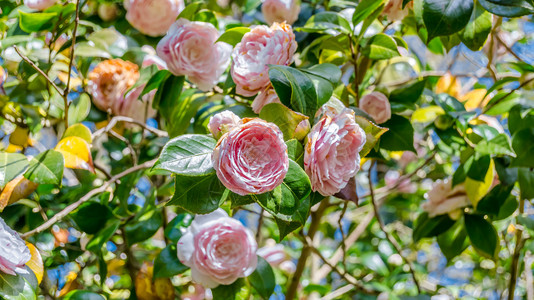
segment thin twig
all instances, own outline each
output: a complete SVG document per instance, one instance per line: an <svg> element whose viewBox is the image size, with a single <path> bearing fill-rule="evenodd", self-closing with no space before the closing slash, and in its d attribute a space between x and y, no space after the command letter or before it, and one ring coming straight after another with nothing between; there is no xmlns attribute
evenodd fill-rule
<svg viewBox="0 0 534 300"><path fill-rule="evenodd" d="M138 161L138 159L135 150L129 140L117 133L113 130L111 129L108 133L126 144L130 152L132 158L133 164L133 165L137 165Z"/></svg>
<svg viewBox="0 0 534 300"><path fill-rule="evenodd" d="M257 229L256 236L256 240L258 244L261 244L262 236L261 232L261 228L263 224L264 216L264 210L262 207L259 214L259 216Z"/></svg>
<svg viewBox="0 0 534 300"><path fill-rule="evenodd" d="M69 110L68 96L70 89L70 85L72 70L73 63L74 61L74 57L76 38L79 21L79 16L80 8L79 10L80 0L76 0L76 9L75 16L73 33L72 40L68 70L67 81L65 89L63 93L64 104L65 108L64 113L65 126L67 127L69 126L68 119L68 108Z"/></svg>
<svg viewBox="0 0 534 300"><path fill-rule="evenodd" d="M523 248L525 241L522 236L523 230L517 227L515 236L516 240L514 251L512 258L511 268L510 273L511 273L510 278L508 290L508 300L514 300L514 294L517 281L517 275L519 270L520 262L519 258L522 247ZM519 206L519 214L524 214L525 199L522 197L520 197Z"/></svg>
<svg viewBox="0 0 534 300"><path fill-rule="evenodd" d="M369 186L371 201L373 206L374 214L381 229L384 233L389 242L393 245L397 252L402 258L408 266L414 282L417 288L419 294L421 293L421 289L413 268L410 261L402 254L402 250L399 244L395 238L390 235L386 229L384 224L380 216L378 206L375 200L374 193L373 185L371 177L371 171L375 163L373 160L369 169L368 174Z"/></svg>
<svg viewBox="0 0 534 300"><path fill-rule="evenodd" d="M532 82L534 81L534 76L524 81L517 87L513 89L508 93L507 94L496 101L490 104L485 107L481 114L483 114L510 96L515 92L520 89Z"/></svg>
<svg viewBox="0 0 534 300"><path fill-rule="evenodd" d="M77 208L83 203L89 200L94 196L105 191L109 186L118 180L127 175L143 169L152 167L156 161L155 159L128 169L118 174L113 176L110 180L106 181L103 185L97 188L90 191L82 197L77 201L71 204L56 214L47 221L41 225L34 229L20 236L25 239L33 235L44 231L53 226L54 224L62 219Z"/></svg>
<svg viewBox="0 0 534 300"><path fill-rule="evenodd" d="M152 133L160 137L167 137L168 133L164 131L151 127L144 123L125 116L114 116L105 127L100 129L96 131L92 134L92 138L94 139L99 136L109 131L119 122L124 122L131 123L135 124Z"/></svg>
<svg viewBox="0 0 534 300"><path fill-rule="evenodd" d="M342 264L345 270L346 270L346 250L345 241L346 237L344 232L343 227L342 221L347 210L348 205L349 201L345 201L343 205L343 207L338 220L338 225L341 233L342 239L340 246L342 250L343 254L342 260Z"/></svg>
<svg viewBox="0 0 534 300"><path fill-rule="evenodd" d="M63 92L50 78L46 73L42 70L32 61L26 56L20 52L20 51L16 45L13 47L19 56L33 68L45 78L56 90L61 96L63 96Z"/></svg>

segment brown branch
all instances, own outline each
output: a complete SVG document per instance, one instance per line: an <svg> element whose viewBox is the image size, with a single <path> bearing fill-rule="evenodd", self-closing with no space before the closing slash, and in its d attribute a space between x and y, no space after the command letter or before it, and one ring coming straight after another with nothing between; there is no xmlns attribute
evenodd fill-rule
<svg viewBox="0 0 534 300"><path fill-rule="evenodd" d="M135 150L129 140L117 133L113 130L110 130L108 133L121 141L126 144L130 152L132 158L133 164L133 165L137 165L138 161L138 159Z"/></svg>
<svg viewBox="0 0 534 300"><path fill-rule="evenodd" d="M39 73L47 80L47 82L51 84L61 96L63 96L63 92L50 78L46 73L42 70L32 61L26 56L20 52L19 48L15 45L13 47L19 56L27 63Z"/></svg>
<svg viewBox="0 0 534 300"><path fill-rule="evenodd" d="M99 136L105 133L110 131L118 122L125 122L135 124L152 133L160 137L167 137L168 133L164 131L151 127L144 123L125 116L114 116L105 127L100 129L96 131L92 134L92 138L94 139Z"/></svg>
<svg viewBox="0 0 534 300"><path fill-rule="evenodd" d="M514 295L520 263L519 259L521 250L525 244L525 240L522 236L523 230L517 227L515 236L516 238L516 242L512 259L511 268L510 273L511 273L508 290L508 300L514 300ZM522 197L520 197L519 206L519 214L523 214L524 210L525 203L525 199Z"/></svg>
<svg viewBox="0 0 534 300"><path fill-rule="evenodd" d="M74 26L71 46L70 57L68 68L68 72L67 81L65 89L63 93L64 105L65 106L64 115L65 126L67 127L69 126L68 119L68 108L69 110L68 96L70 88L70 84L73 64L74 60L74 56L77 31L79 22L79 16L80 8L79 10L80 0L76 0L76 13L74 22Z"/></svg>
<svg viewBox="0 0 534 300"><path fill-rule="evenodd" d="M368 174L369 185L371 201L373 206L374 214L381 229L384 233L389 242L393 245L397 252L402 258L408 266L414 282L417 288L419 294L421 293L421 289L413 268L410 261L402 254L402 248L394 237L392 237L386 229L384 224L380 216L378 206L375 199L373 186L371 176L371 170L375 163L373 160L369 169Z"/></svg>
<svg viewBox="0 0 534 300"><path fill-rule="evenodd" d="M496 101L490 104L485 107L481 114L483 114L510 96L516 91L520 89L525 86L534 81L534 76L524 81L517 87L513 89L508 93L504 96Z"/></svg>
<svg viewBox="0 0 534 300"><path fill-rule="evenodd" d="M77 208L83 203L89 200L94 196L105 191L109 186L118 180L127 175L143 169L152 167L156 161L155 159L133 167L113 176L110 180L106 181L103 185L97 188L90 191L82 197L77 201L71 204L56 214L47 221L41 225L34 229L21 235L21 237L25 239L33 235L44 231L53 226L54 224L62 219Z"/></svg>

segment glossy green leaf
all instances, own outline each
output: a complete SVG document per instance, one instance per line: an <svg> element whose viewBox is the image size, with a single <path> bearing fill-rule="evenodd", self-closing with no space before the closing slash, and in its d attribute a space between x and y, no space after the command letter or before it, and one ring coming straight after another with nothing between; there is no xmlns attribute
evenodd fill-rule
<svg viewBox="0 0 534 300"><path fill-rule="evenodd" d="M146 240L153 236L160 228L163 224L163 220L162 211L158 209L151 209L138 216L129 222L124 226L124 229L129 246Z"/></svg>
<svg viewBox="0 0 534 300"><path fill-rule="evenodd" d="M38 282L33 272L27 267L24 268L28 271L28 274L19 274L15 276L0 272L0 298L7 300L33 300L37 299L36 290L38 286Z"/></svg>
<svg viewBox="0 0 534 300"><path fill-rule="evenodd" d="M190 176L176 175L175 182L175 193L172 199L166 205L176 205L192 213L199 214L206 214L216 210L224 199L225 188L220 181L215 173L211 173L207 175L192 177Z"/></svg>
<svg viewBox="0 0 534 300"><path fill-rule="evenodd" d="M434 37L453 34L459 31L467 25L472 14L474 4L473 0L423 0L423 19L428 32L428 41L432 40Z"/></svg>
<svg viewBox="0 0 534 300"><path fill-rule="evenodd" d="M19 11L19 25L22 30L29 33L45 30L52 28L54 19L57 19L58 14L53 12L49 13L41 12L36 12L30 13L22 11Z"/></svg>
<svg viewBox="0 0 534 300"><path fill-rule="evenodd" d="M415 226L413 232L413 238L414 242L416 242L423 238L432 237L437 236L445 232L454 225L455 221L454 221L447 215L439 215L431 219L425 211L424 213L420 214L415 223Z"/></svg>
<svg viewBox="0 0 534 300"><path fill-rule="evenodd" d="M486 41L491 31L492 25L492 15L485 10L478 2L474 7L469 21L467 25L460 33L460 38L463 43L469 48L474 51L479 51Z"/></svg>
<svg viewBox="0 0 534 300"><path fill-rule="evenodd" d="M140 96L142 96L157 88L161 85L161 83L171 76L171 73L167 70L160 70L156 72L146 81L146 84Z"/></svg>
<svg viewBox="0 0 534 300"><path fill-rule="evenodd" d="M492 189L486 196L479 201L476 208L478 212L486 214L498 215L501 208L509 196L513 188L514 185L508 186L501 184L499 184L492 188Z"/></svg>
<svg viewBox="0 0 534 300"><path fill-rule="evenodd" d="M289 158L294 161L302 165L303 163L304 152L304 148L302 144L297 140L295 139L291 139L286 142L288 153Z"/></svg>
<svg viewBox="0 0 534 300"><path fill-rule="evenodd" d="M166 170L180 175L193 176L200 176L209 174L214 172L212 165L211 156L217 142L211 137L204 135L189 134L177 137L169 141L164 147L153 169Z"/></svg>
<svg viewBox="0 0 534 300"><path fill-rule="evenodd" d="M478 0L479 3L488 11L496 15L504 17L517 17L525 15L534 13L534 9L531 4L526 1L522 0Z"/></svg>
<svg viewBox="0 0 534 300"><path fill-rule="evenodd" d="M520 194L523 199L533 199L534 197L534 171L530 169L526 168L518 168L518 180L520 188Z"/></svg>
<svg viewBox="0 0 534 300"><path fill-rule="evenodd" d="M358 4L353 15L352 20L353 24L356 25L366 19L370 16L383 5L384 1L382 0L363 0L358 3Z"/></svg>
<svg viewBox="0 0 534 300"><path fill-rule="evenodd" d="M384 261L380 256L378 253L375 253L370 252L363 254L360 258L360 260L364 266L377 273L382 276L386 276L389 274L389 270L386 265Z"/></svg>
<svg viewBox="0 0 534 300"><path fill-rule="evenodd" d="M401 55L398 51L396 42L393 38L383 33L379 33L371 38L368 42L366 46L362 49L362 53L366 56L373 60L379 60L388 59Z"/></svg>
<svg viewBox="0 0 534 300"><path fill-rule="evenodd" d="M534 159L532 159L532 153L534 153L534 143L531 141L534 141L534 128L526 128L518 131L513 135L512 140L512 145L513 149L517 156L517 157L512 160L511 166L518 166L534 168Z"/></svg>
<svg viewBox="0 0 534 300"><path fill-rule="evenodd" d="M84 121L89 114L91 107L91 101L89 96L85 92L77 98L70 102L68 110L69 121L69 125L73 125L80 122Z"/></svg>
<svg viewBox="0 0 534 300"><path fill-rule="evenodd" d="M259 117L264 120L275 124L279 127L282 132L284 136L284 140L288 140L295 137L295 131L299 123L309 118L304 115L297 113L293 111L287 107L279 103L271 103L264 106L261 111Z"/></svg>
<svg viewBox="0 0 534 300"><path fill-rule="evenodd" d="M327 12L321 12L314 15L310 18L308 20L302 29L303 31L314 32L321 32L326 30L331 29L344 33L348 34L352 32L350 24L347 20L337 13L333 12L325 11Z"/></svg>
<svg viewBox="0 0 534 300"><path fill-rule="evenodd" d="M463 252L469 245L469 241L467 238L467 233L465 230L463 222L458 221L448 230L437 237L437 241L443 254L444 254L448 262L451 262L453 258L457 256Z"/></svg>
<svg viewBox="0 0 534 300"><path fill-rule="evenodd" d="M64 159L62 154L56 151L52 150L48 150L39 154L35 157L30 160L28 168L24 174L24 177L33 182L40 184L49 184L60 185L63 177L64 163Z"/></svg>
<svg viewBox="0 0 534 300"><path fill-rule="evenodd" d="M154 279L161 278L168 278L180 274L184 272L189 268L180 262L177 256L177 250L175 244L170 244L162 250L156 258L154 262Z"/></svg>
<svg viewBox="0 0 534 300"><path fill-rule="evenodd" d="M240 299L238 295L244 286L245 284L244 280L240 278L233 283L229 285L220 285L212 290L213 298L213 300L231 300Z"/></svg>
<svg viewBox="0 0 534 300"><path fill-rule="evenodd" d="M367 119L363 117L359 116L355 116L355 120L358 125L363 129L366 134L366 143L360 152L360 157L365 157L375 146L379 139L384 133L388 131L388 128L384 128L374 124ZM354 110L356 108L350 107Z"/></svg>
<svg viewBox="0 0 534 300"><path fill-rule="evenodd" d="M477 215L473 215L465 214L464 217L465 227L472 246L481 254L490 258L495 258L498 248L498 237L497 232L490 222L487 221L483 216Z"/></svg>
<svg viewBox="0 0 534 300"><path fill-rule="evenodd" d="M387 150L394 151L411 151L415 152L414 143L414 130L409 120L401 116L397 115L392 115L391 119L381 125L381 126L390 129L382 135L380 141L380 147Z"/></svg>
<svg viewBox="0 0 534 300"><path fill-rule="evenodd" d="M6 184L25 171L29 165L29 163L27 159L24 155L16 153L0 152L0 188L3 188Z"/></svg>
<svg viewBox="0 0 534 300"><path fill-rule="evenodd" d="M81 290L75 290L70 292L62 299L67 300L105 300L106 298L99 294L92 292Z"/></svg>
<svg viewBox="0 0 534 300"><path fill-rule="evenodd" d="M101 230L105 226L107 221L112 215L110 208L97 202L85 202L75 211L71 215L73 219L81 230L89 234L94 234Z"/></svg>
<svg viewBox="0 0 534 300"><path fill-rule="evenodd" d="M172 241L172 242L177 243L180 238L182 237L183 233L190 224L193 218L190 214L183 213L179 214L165 226L165 232L164 230L165 237Z"/></svg>
<svg viewBox="0 0 534 300"><path fill-rule="evenodd" d="M415 82L406 86L396 89L391 92L389 96L389 101L391 106L392 112L401 112L407 109L416 109L414 104L418 101L422 94L426 83L426 79Z"/></svg>
<svg viewBox="0 0 534 300"><path fill-rule="evenodd" d="M268 299L274 292L275 287L276 283L275 275L271 266L264 258L258 256L258 261L256 269L250 276L249 274L248 280L253 288L254 288L263 299Z"/></svg>
<svg viewBox="0 0 534 300"><path fill-rule="evenodd" d="M224 42L233 46L237 45L242 39L245 34L251 30L250 28L246 27L235 27L225 31L217 40L216 42Z"/></svg>
<svg viewBox="0 0 534 300"><path fill-rule="evenodd" d="M486 155L498 155L496 156L508 155L514 157L516 156L510 144L510 140L508 135L501 133L495 137L490 140L483 140L478 143L475 149L479 154Z"/></svg>

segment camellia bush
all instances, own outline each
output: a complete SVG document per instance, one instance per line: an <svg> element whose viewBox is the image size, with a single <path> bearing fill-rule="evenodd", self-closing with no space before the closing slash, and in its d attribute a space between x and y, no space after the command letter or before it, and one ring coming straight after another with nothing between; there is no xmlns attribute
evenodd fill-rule
<svg viewBox="0 0 534 300"><path fill-rule="evenodd" d="M0 189L0 299L431 299L534 299L534 41L534 0L185 0L0 0Z"/></svg>

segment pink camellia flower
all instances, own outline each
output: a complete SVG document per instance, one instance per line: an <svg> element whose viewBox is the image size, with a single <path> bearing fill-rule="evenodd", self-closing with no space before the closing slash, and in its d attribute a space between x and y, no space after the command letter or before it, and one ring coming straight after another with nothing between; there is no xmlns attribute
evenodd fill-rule
<svg viewBox="0 0 534 300"><path fill-rule="evenodd" d="M241 195L265 193L272 190L283 182L289 167L289 160L287 152L287 147L283 139L283 134L275 124L264 121L258 118L252 119L243 119L241 124L235 127L219 140L212 156L213 165L219 179L231 191Z"/></svg>
<svg viewBox="0 0 534 300"><path fill-rule="evenodd" d="M255 113L259 114L262 108L266 105L272 103L281 103L281 102L276 93L274 89L271 85L269 85L256 96L252 104L252 109Z"/></svg>
<svg viewBox="0 0 534 300"><path fill-rule="evenodd" d="M167 64L169 71L176 75L187 75L190 81L197 85L199 89L206 91L215 86L219 78L228 66L231 52L231 46L223 42L215 43L219 36L217 29L211 23L201 22L192 22L186 19L179 19L170 28L166 36L161 39L157 46L157 53Z"/></svg>
<svg viewBox="0 0 534 300"><path fill-rule="evenodd" d="M373 92L366 95L361 98L359 104L359 108L366 112L368 114L379 124L383 123L391 118L391 109L389 101L387 97L383 94L379 92Z"/></svg>
<svg viewBox="0 0 534 300"><path fill-rule="evenodd" d="M179 260L185 265L190 267L193 281L202 285L207 288L214 288L221 284L226 285L231 284L239 278L249 276L257 267L257 258L256 254L257 246L253 233L238 221L229 217L225 211L220 208L213 212L205 215L197 215L184 235L178 240L177 251Z"/></svg>
<svg viewBox="0 0 534 300"><path fill-rule="evenodd" d="M164 35L169 29L185 6L183 0L125 0L124 5L127 10L126 18L131 25L142 33L153 37Z"/></svg>
<svg viewBox="0 0 534 300"><path fill-rule="evenodd" d="M266 22L269 24L273 24L275 21L280 23L285 21L289 24L293 24L298 18L300 11L300 4L298 0L262 0L262 12Z"/></svg>
<svg viewBox="0 0 534 300"><path fill-rule="evenodd" d="M52 6L56 3L56 0L24 0L24 4L28 7L32 9L39 10L44 10Z"/></svg>
<svg viewBox="0 0 534 300"><path fill-rule="evenodd" d="M245 96L253 96L269 85L269 65L289 65L293 60L293 56L297 48L297 44L291 26L285 23L275 23L270 27L263 25L252 27L252 30L244 35L240 43L237 44L232 53L233 62L231 72L233 80L236 84L236 89L237 93Z"/></svg>
<svg viewBox="0 0 534 300"><path fill-rule="evenodd" d="M402 8L403 0L389 0L385 7L384 6L383 14L387 16L389 21L397 21L401 20L406 17L409 13L409 8L413 8L413 2L408 3L404 9Z"/></svg>
<svg viewBox="0 0 534 300"><path fill-rule="evenodd" d="M451 213L470 204L465 188L464 184L456 185L453 189L452 184L452 180L448 179L444 180L437 180L433 185L431 190L426 194L428 201L422 204L422 209L428 212L429 217L433 217L444 214Z"/></svg>
<svg viewBox="0 0 534 300"><path fill-rule="evenodd" d="M280 244L276 244L275 240L269 239L264 247L258 249L257 254L266 260L272 267L277 267L287 273L294 273L296 267L294 263L290 259L287 253L284 249L284 246Z"/></svg>
<svg viewBox="0 0 534 300"><path fill-rule="evenodd" d="M232 112L228 110L218 113L211 117L208 126L209 131L211 132L214 138L218 139L224 134L240 124L241 124L241 119L236 115Z"/></svg>
<svg viewBox="0 0 534 300"><path fill-rule="evenodd" d="M312 185L312 190L317 191L324 196L334 195L347 185L348 181L356 174L360 166L360 159L359 152L363 147L366 141L366 137L365 133L355 121L354 111L345 108L336 115L328 112L323 115L319 122L314 125L308 135L304 158L304 166L306 172L310 178Z"/></svg>
<svg viewBox="0 0 534 300"><path fill-rule="evenodd" d="M31 258L30 250L25 243L16 232L9 228L2 218L0 218L0 271L10 275L22 274L26 274L29 272L24 268L25 265Z"/></svg>

